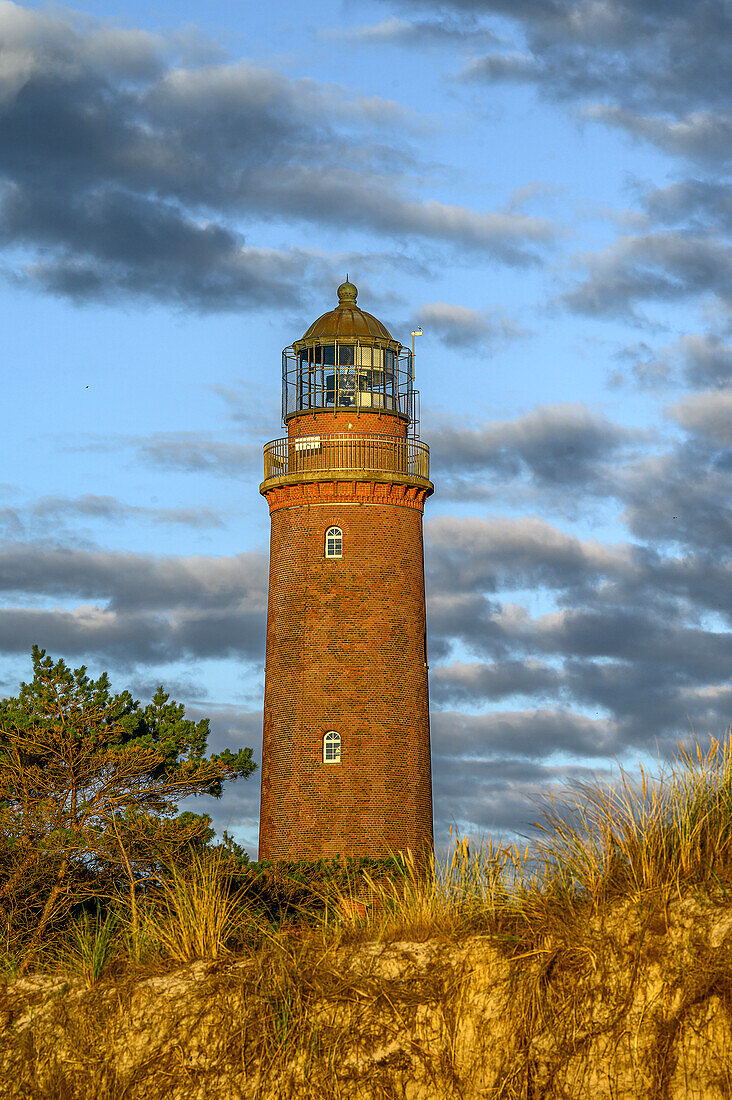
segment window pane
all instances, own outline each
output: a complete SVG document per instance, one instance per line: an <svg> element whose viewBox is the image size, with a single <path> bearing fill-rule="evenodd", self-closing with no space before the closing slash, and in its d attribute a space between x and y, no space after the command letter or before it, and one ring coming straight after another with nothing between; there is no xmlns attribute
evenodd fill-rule
<svg viewBox="0 0 732 1100"><path fill-rule="evenodd" d="M341 742L340 735L334 731L329 731L324 738L323 758L324 762L331 763L340 762L341 756Z"/></svg>
<svg viewBox="0 0 732 1100"><path fill-rule="evenodd" d="M355 374L354 370L340 368L338 376L338 405L349 407L354 404L355 381Z"/></svg>
<svg viewBox="0 0 732 1100"><path fill-rule="evenodd" d="M342 557L342 532L340 528L336 527L330 527L325 534L325 556L330 557Z"/></svg>

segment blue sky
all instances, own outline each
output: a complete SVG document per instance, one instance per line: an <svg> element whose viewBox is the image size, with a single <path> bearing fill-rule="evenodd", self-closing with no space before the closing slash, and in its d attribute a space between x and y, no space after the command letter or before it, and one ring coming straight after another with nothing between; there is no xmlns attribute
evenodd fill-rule
<svg viewBox="0 0 732 1100"><path fill-rule="evenodd" d="M272 3L21 5L0 1L0 313L4 321L2 466L0 477L0 690L10 692L27 673L33 642L147 696L161 680L194 713L212 717L213 744L259 744L268 517L258 493L262 443L280 434L280 351L331 305L346 270L359 287L359 301L404 340L421 323L416 372L422 396L422 436L432 447L436 495L428 502L426 524L437 827L511 833L536 816L534 800L570 781L672 753L680 740L722 735L730 723L732 402L730 200L730 11L722 0L487 0ZM258 791L255 778L225 794L214 815L255 853Z"/></svg>

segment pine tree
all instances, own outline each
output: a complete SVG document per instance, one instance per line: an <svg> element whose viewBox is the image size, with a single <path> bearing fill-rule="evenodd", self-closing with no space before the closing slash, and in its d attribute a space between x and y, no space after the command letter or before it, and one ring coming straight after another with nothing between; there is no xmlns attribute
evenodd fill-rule
<svg viewBox="0 0 732 1100"><path fill-rule="evenodd" d="M137 921L137 893L140 885L159 873L160 866L212 837L209 817L178 811L178 800L194 795L220 796L224 782L248 777L255 768L250 747L206 756L209 722L186 720L184 707L170 699L161 686L144 708L127 690L114 695L106 673L93 681L84 667L71 670L62 659L55 662L36 646L32 652L34 678L21 686L18 696L0 701L0 842L3 867L0 873L0 899L10 917L22 894L25 923L34 922L26 956L26 967L49 927L73 902L111 892L122 880L129 892L133 924Z"/></svg>

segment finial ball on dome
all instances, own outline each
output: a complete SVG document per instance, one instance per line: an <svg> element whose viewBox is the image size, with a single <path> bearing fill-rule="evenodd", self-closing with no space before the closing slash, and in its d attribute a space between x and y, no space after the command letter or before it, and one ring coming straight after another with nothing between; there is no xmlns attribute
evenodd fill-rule
<svg viewBox="0 0 732 1100"><path fill-rule="evenodd" d="M357 287L349 281L347 276L346 281L339 286L337 291L340 305L350 305L355 304L357 296Z"/></svg>

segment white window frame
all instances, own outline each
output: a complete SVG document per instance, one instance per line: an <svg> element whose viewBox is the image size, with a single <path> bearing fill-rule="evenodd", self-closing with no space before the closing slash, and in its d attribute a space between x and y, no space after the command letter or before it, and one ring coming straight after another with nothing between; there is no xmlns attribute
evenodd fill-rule
<svg viewBox="0 0 732 1100"><path fill-rule="evenodd" d="M340 734L334 730L329 730L324 734L323 741L323 764L341 764L341 750L342 746Z"/></svg>
<svg viewBox="0 0 732 1100"><path fill-rule="evenodd" d="M325 532L324 547L324 557L332 559L340 559L343 555L343 533L341 528L335 525L331 525ZM329 546L329 541L333 541L334 547L332 551Z"/></svg>

